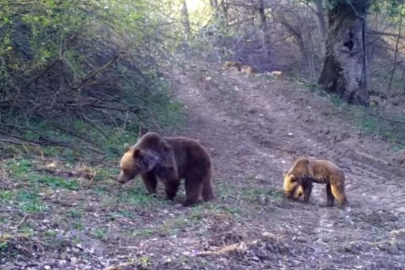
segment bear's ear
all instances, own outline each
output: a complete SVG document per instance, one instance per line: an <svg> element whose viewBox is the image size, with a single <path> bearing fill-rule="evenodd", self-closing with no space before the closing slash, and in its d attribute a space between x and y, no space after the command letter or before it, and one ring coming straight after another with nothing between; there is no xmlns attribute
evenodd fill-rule
<svg viewBox="0 0 405 270"><path fill-rule="evenodd" d="M125 143L124 146L125 153L129 151L130 149L130 145L127 143Z"/></svg>
<svg viewBox="0 0 405 270"><path fill-rule="evenodd" d="M137 148L135 148L133 152L133 157L136 158L141 158L142 156L142 150Z"/></svg>

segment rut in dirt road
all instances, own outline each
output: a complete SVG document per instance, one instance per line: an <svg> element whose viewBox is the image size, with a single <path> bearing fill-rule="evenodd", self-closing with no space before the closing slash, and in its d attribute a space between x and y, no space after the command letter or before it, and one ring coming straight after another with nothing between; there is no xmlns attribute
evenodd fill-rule
<svg viewBox="0 0 405 270"><path fill-rule="evenodd" d="M204 144L213 149L213 157L217 171L217 178L226 178L236 182L240 185L250 185L254 181L265 188L282 189L282 172L288 170L294 159L301 155L317 157L331 160L343 168L347 177L347 194L350 206L344 209L322 207L326 200L325 185L315 185L310 205L296 203L276 216L269 212L265 228L272 231L279 222L281 227L299 227L309 238L310 248L308 253L303 254L310 263L302 269L313 269L314 265L322 269L401 269L405 267L404 227L405 197L404 170L389 164L389 152L383 142L374 141L362 135L352 127L333 116L333 108L328 100L303 91L290 82L268 81L262 77L258 78L248 78L236 72L225 72L212 75L211 80L205 80L203 75L187 76L178 74L181 89L177 91L178 98L187 105L194 118L189 132L202 139ZM255 179L246 180L248 175L260 175Z"/></svg>

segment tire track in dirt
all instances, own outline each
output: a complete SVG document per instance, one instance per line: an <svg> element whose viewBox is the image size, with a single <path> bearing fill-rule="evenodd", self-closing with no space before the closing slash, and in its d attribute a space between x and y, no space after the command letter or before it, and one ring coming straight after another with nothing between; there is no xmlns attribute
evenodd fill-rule
<svg viewBox="0 0 405 270"><path fill-rule="evenodd" d="M275 90L266 88L235 73L224 73L222 82L215 84L202 80L191 80L189 76L177 76L185 86L178 93L179 99L188 105L196 120L190 132L203 139L203 143L215 149L213 157L220 175L234 177L239 174L239 181L244 182L246 175L264 174L267 184L280 189L282 185L281 173L289 168L297 155L307 155L330 159L343 167L347 174L347 191L351 206L346 209L320 207L297 204L296 208L302 207L305 211L306 229L310 231L313 253L308 255L322 260L326 268L320 269L335 269L337 257L342 260L338 269L352 269L357 266L372 270L378 264L381 269L387 253L381 252L377 255L372 252L362 252L361 257L363 262L356 262L357 253L347 255L341 251L347 246L351 246L353 241L361 241L369 244L379 239L384 239L390 235L391 229L380 229L377 234L370 234L370 226L363 219L377 218L387 212L389 216L397 216L404 211L405 199L404 184L400 184L402 169L389 167L382 157L377 157L363 151L359 145L336 143L326 136L319 136L318 123L309 118L300 118L302 104L297 103L286 93L282 93L286 86L279 82L272 83ZM315 185L312 201L319 203L319 197L323 203L325 194L324 186ZM389 266L393 267L405 259L393 256ZM303 220L295 216L283 218L295 226L297 220ZM399 227L405 223L402 216L390 225ZM379 226L372 223L371 229ZM338 127L336 135L341 136ZM383 182L385 188L379 188ZM294 214L300 213L295 209Z"/></svg>

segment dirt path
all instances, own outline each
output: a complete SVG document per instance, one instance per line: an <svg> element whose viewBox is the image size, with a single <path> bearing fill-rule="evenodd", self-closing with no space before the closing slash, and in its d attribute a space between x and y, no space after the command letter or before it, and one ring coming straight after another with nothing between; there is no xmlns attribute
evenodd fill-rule
<svg viewBox="0 0 405 270"><path fill-rule="evenodd" d="M217 186L230 185L240 188L256 186L266 190L279 190L282 186L282 172L288 170L296 156L304 155L330 159L344 168L348 176L347 189L350 206L344 209L323 207L326 198L324 186L317 185L309 205L269 199L269 203L254 210L249 216L249 228L262 240L267 251L276 255L272 257L258 255L257 246L248 246L241 260L227 264L228 269L236 269L243 264L243 269L405 269L405 221L404 217L405 205L404 170L391 165L389 147L383 143L364 137L357 131L333 115L333 108L328 100L297 89L295 84L259 78L249 78L234 72L217 70L209 73L175 74L179 80L177 96L186 105L192 117L189 129L186 133L201 139L202 143L212 149L212 154L215 161ZM285 250L274 250L274 241L285 244ZM222 264L218 258L217 266Z"/></svg>
<svg viewBox="0 0 405 270"><path fill-rule="evenodd" d="M141 182L136 180L123 186L116 184L117 163L108 168L101 164L93 168L77 164L74 168L63 160L46 159L28 160L15 158L0 161L0 269L91 269L196 270L323 269L405 269L405 169L391 164L393 153L390 145L363 135L355 128L347 124L352 119L342 119L334 114L339 110L328 98L317 96L291 82L271 80L263 76L248 77L229 71L199 66L188 72L172 71L176 98L185 105L188 117L183 130L176 130L173 135L182 135L197 138L210 150L214 161L215 201L184 208L178 203L185 198L183 186L174 203L166 201L161 184L158 196L150 196ZM326 201L325 186L316 185L309 204L287 201L282 194L282 175L299 155L329 159L341 166L347 174L347 193L350 206L345 208L322 208Z"/></svg>

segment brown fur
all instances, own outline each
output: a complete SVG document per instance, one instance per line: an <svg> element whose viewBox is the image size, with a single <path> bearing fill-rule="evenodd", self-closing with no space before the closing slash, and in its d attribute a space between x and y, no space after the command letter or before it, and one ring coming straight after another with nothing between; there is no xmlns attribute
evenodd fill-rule
<svg viewBox="0 0 405 270"><path fill-rule="evenodd" d="M196 141L192 139L181 137L161 137L157 134L152 132L148 132L140 139L136 145L127 148L125 153L121 160L120 166L121 170L118 181L123 184L133 179L140 174L149 193L156 193L158 179L164 184L168 200L173 200L176 195L181 179L185 179L186 200L183 206L193 205L199 200L200 193L205 201L213 199L213 193L211 183L212 169L210 156L202 146Z"/></svg>
<svg viewBox="0 0 405 270"><path fill-rule="evenodd" d="M327 202L327 206L333 206L335 198L339 201L340 205L344 205L348 203L345 193L345 176L343 170L333 163L331 161L303 158L299 158L284 177L284 189L285 195L289 198L297 199L304 194L304 202L308 202L311 194L313 182L317 183L326 184Z"/></svg>
<svg viewBox="0 0 405 270"><path fill-rule="evenodd" d="M254 70L252 66L245 65L241 67L241 70L242 72L248 74L246 75L250 75L253 74Z"/></svg>
<svg viewBox="0 0 405 270"><path fill-rule="evenodd" d="M229 68L227 69L235 68L239 71L241 71L242 66L240 65L242 64L232 61L226 61L224 64L224 68Z"/></svg>
<svg viewBox="0 0 405 270"><path fill-rule="evenodd" d="M284 73L281 71L274 71L270 73L272 77L273 76L275 78L280 79L284 79Z"/></svg>

